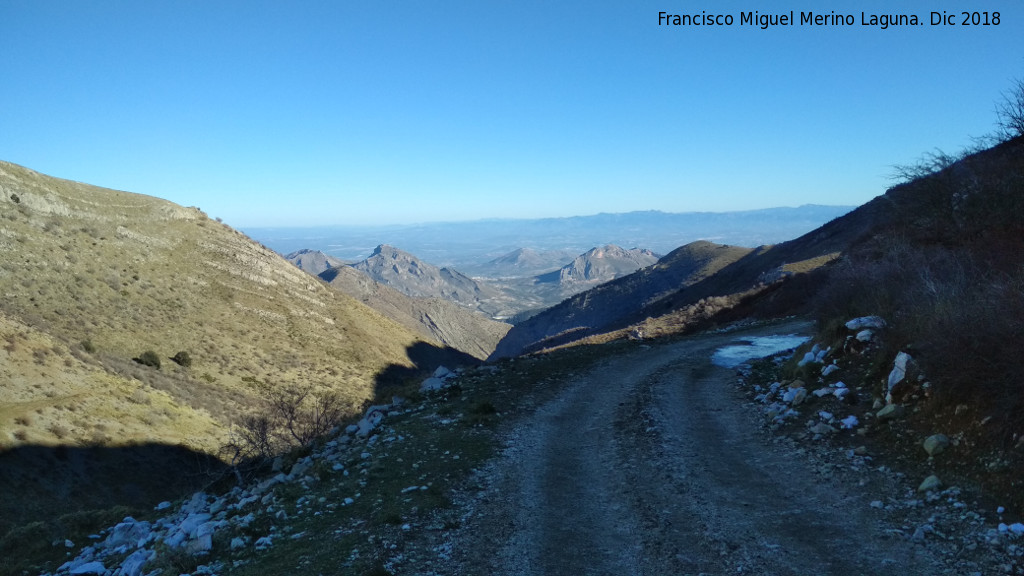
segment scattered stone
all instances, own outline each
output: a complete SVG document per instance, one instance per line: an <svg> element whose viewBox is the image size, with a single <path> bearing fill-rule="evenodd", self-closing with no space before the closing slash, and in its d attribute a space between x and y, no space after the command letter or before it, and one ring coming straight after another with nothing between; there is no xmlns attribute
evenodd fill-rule
<svg viewBox="0 0 1024 576"><path fill-rule="evenodd" d="M97 575L102 575L106 573L106 569L103 563L98 561L91 561L93 562L88 562L71 569L69 572L72 575L88 575L92 574Z"/></svg>
<svg viewBox="0 0 1024 576"><path fill-rule="evenodd" d="M948 437L943 434L935 434L926 438L923 443L923 447L929 456L934 456L943 452L949 445L950 441Z"/></svg>
<svg viewBox="0 0 1024 576"><path fill-rule="evenodd" d="M901 351L897 355L896 359L894 361L894 366L888 377L887 385L889 392L906 378L907 367L912 357L906 353Z"/></svg>
<svg viewBox="0 0 1024 576"><path fill-rule="evenodd" d="M854 331L865 329L882 329L886 326L886 322L881 317L874 315L852 319L845 324L847 329Z"/></svg>
<svg viewBox="0 0 1024 576"><path fill-rule="evenodd" d="M902 416L905 412L905 408L899 404L888 404L876 413L876 417L880 420L887 420L896 419Z"/></svg>
<svg viewBox="0 0 1024 576"><path fill-rule="evenodd" d="M425 380L421 383L420 390L421 392L436 391L441 389L445 386L445 381L439 378L432 377Z"/></svg>
<svg viewBox="0 0 1024 576"><path fill-rule="evenodd" d="M864 329L857 333L855 337L857 341L864 342L870 342L874 338L874 334L873 330L869 329Z"/></svg>
<svg viewBox="0 0 1024 576"><path fill-rule="evenodd" d="M917 490L919 492L925 492L938 489L942 486L941 480L935 475L930 475L920 484Z"/></svg>

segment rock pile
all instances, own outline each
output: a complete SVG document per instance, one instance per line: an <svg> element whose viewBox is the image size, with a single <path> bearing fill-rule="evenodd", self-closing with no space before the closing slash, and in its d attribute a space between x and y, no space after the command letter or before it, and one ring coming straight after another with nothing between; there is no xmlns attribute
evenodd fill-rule
<svg viewBox="0 0 1024 576"><path fill-rule="evenodd" d="M93 537L97 542L83 548L76 557L60 566L52 575L153 576L167 572L157 568L161 555L189 555L201 558L209 553L218 534L245 534L259 518L286 519L287 515L275 491L276 487L291 484L307 489L324 473L350 475L344 463L353 458L356 451L367 457L366 447L377 443L378 437L372 433L379 428L389 414L399 411L403 401L397 398L392 405L377 405L369 407L358 423L338 432L319 449L293 463L289 470L233 489L219 497L198 491L188 500L176 507L169 502L162 502L155 507L156 511L169 510L168 514L154 521L139 521L131 517ZM230 549L235 550L247 547L260 550L273 546L276 538L283 537L271 528L267 533L259 536L235 536L230 539ZM194 574L216 574L220 568L215 562L208 566L199 565ZM339 506L351 506L359 495L355 494L338 502ZM281 463L278 459L274 468L280 470Z"/></svg>

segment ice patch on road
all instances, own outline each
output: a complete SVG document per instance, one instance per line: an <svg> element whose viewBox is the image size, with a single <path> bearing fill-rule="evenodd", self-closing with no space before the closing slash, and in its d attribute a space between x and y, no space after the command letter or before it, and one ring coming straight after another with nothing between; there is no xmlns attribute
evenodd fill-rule
<svg viewBox="0 0 1024 576"><path fill-rule="evenodd" d="M713 364L727 368L733 368L749 360L767 356L797 347L810 339L810 337L792 334L757 337L753 337L743 340L741 344L735 344L723 347L715 351L711 359Z"/></svg>

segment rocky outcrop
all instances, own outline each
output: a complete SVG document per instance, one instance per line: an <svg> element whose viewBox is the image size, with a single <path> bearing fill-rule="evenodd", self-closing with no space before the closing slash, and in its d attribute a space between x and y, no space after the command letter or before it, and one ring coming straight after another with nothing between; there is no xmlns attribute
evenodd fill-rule
<svg viewBox="0 0 1024 576"><path fill-rule="evenodd" d="M408 253L388 245L379 245L367 259L352 265L355 269L359 270L378 282L385 284L408 296L416 298L441 298L458 304L466 308L480 311L490 317L501 307L495 305L493 301L502 299L501 291L483 282L479 282L451 268L439 268L423 261Z"/></svg>
<svg viewBox="0 0 1024 576"><path fill-rule="evenodd" d="M316 276L330 268L348 263L343 260L329 255L321 251L306 249L302 249L285 255L284 258L305 272L311 275Z"/></svg>
<svg viewBox="0 0 1024 576"><path fill-rule="evenodd" d="M413 298L371 278L361 271L349 266L337 266L319 274L330 286L358 300L405 327L427 338L441 343L480 360L486 359L494 350L497 344L512 326L508 324L494 320L442 298Z"/></svg>

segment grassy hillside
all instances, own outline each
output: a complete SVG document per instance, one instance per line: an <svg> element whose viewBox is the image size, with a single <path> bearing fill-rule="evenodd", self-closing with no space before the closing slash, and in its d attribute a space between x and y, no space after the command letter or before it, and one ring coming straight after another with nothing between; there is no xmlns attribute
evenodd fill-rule
<svg viewBox="0 0 1024 576"><path fill-rule="evenodd" d="M179 441L209 451L223 440L229 427L270 388L286 386L316 387L337 392L353 412L374 395L377 375L391 365L412 366L406 351L420 340L412 333L358 302L327 287L227 225L208 219L198 208L186 208L158 199L49 177L10 163L0 163L0 326L6 345L0 352L0 367L8 372L0 415L0 445L8 447L25 443ZM72 405L89 414L88 423L64 418L62 433L53 430L61 405ZM162 360L160 369L132 362L147 350ZM180 367L169 359L182 350L192 358L191 367ZM131 425L137 412L143 424Z"/></svg>
<svg viewBox="0 0 1024 576"><path fill-rule="evenodd" d="M318 276L334 288L359 300L428 340L435 340L480 360L485 360L512 326L491 319L442 298L413 298L373 279L364 273L350 266L343 265L330 268Z"/></svg>

